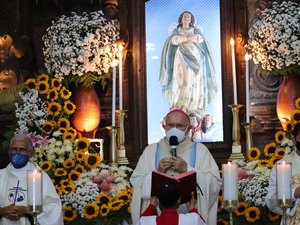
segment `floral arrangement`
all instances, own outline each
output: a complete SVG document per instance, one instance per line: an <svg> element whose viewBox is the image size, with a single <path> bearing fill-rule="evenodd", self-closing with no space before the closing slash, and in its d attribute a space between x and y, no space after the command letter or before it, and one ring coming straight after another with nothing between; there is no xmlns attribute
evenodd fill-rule
<svg viewBox="0 0 300 225"><path fill-rule="evenodd" d="M105 85L105 80L110 77L109 71L115 60L117 61L118 55L119 54L116 42L119 37L119 33L113 21L106 18L102 11L87 13L85 12L80 15L74 12L69 16L63 16L56 21L52 22L52 26L48 28L46 34L43 36L44 46L43 52L45 56L45 65L48 71L54 73L57 78L61 79L68 78L76 83L81 83L85 86L90 86L94 83L100 81L102 85Z"/></svg>
<svg viewBox="0 0 300 225"><path fill-rule="evenodd" d="M272 168L276 162L292 152L293 150L292 134L291 133L295 124L300 123L300 97L295 102L296 107L287 126L287 131L279 130L275 135L274 140L266 144L262 151L256 147L251 148L248 153L248 161L238 160L232 160L237 165L239 170L238 177L239 201L239 205L233 214L233 219L236 224L273 224L280 225L280 216L270 211L267 207L265 201L269 179ZM222 195L221 192L219 196L218 219L218 224L228 224L229 220L228 214L222 206Z"/></svg>
<svg viewBox="0 0 300 225"><path fill-rule="evenodd" d="M101 162L101 155L92 148L88 139L84 138L75 139L77 134L76 130L70 124L69 117L75 111L76 107L69 98L73 95L63 84L60 79L52 77L43 73L34 78L27 79L22 90L19 94L24 102L16 104L17 132L25 134L32 140L35 150L35 155L31 158L35 163L49 175L62 201L64 221L66 225L81 224L88 221L91 224L120 224L124 219L129 221L130 215L130 206L132 191L129 179L132 169L124 166L119 167L106 165Z"/></svg>
<svg viewBox="0 0 300 225"><path fill-rule="evenodd" d="M89 224L99 224L108 225L121 224L122 220L130 220L130 204L132 196L132 190L128 179L133 169L123 166L119 167L106 165L101 162L100 155L91 148L89 140L85 138L81 138L76 141L72 141L68 139L61 141L58 132L55 138L50 139L49 144L41 147L35 148L36 153L33 159L43 170L49 174L62 201L63 209L63 215L65 224L81 224L85 222L89 222Z"/></svg>
<svg viewBox="0 0 300 225"><path fill-rule="evenodd" d="M49 138L51 138L54 132L58 131L63 134L62 138L73 140L76 136L77 132L70 124L69 119L68 121L69 116L75 112L76 107L70 99L72 92L65 87L59 79L50 77L46 73L42 73L36 77L38 78L31 78L25 81L24 89L19 93L23 103L16 103L16 111L15 111L18 127L17 132L25 134L31 139L34 147L42 146L47 144Z"/></svg>
<svg viewBox="0 0 300 225"><path fill-rule="evenodd" d="M299 34L300 30L300 14L298 13L300 10L300 4L295 2L288 1L284 1L280 4L274 1L271 7L263 10L261 20L259 20L249 29L249 38L247 48L251 53L254 63L259 65L264 73L271 72L278 75L283 75L289 72L295 71L300 72L300 54L299 50L300 46L300 38Z"/></svg>

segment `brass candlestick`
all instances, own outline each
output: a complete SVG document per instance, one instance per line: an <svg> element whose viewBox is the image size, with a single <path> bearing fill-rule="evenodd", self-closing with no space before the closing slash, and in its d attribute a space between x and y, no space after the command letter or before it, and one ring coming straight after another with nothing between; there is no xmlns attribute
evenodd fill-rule
<svg viewBox="0 0 300 225"><path fill-rule="evenodd" d="M117 153L117 140L116 142L117 131L118 127L116 126L107 126L109 127L105 127L110 130L110 151L109 164L112 166L118 166L116 159Z"/></svg>
<svg viewBox="0 0 300 225"><path fill-rule="evenodd" d="M253 123L245 122L246 123L241 123L244 127L246 134L246 139L245 154L247 156L249 151L253 146L252 131L252 129Z"/></svg>
<svg viewBox="0 0 300 225"><path fill-rule="evenodd" d="M232 153L229 160L241 159L245 159L243 154L242 153L241 145L240 141L240 137L239 114L239 109L243 107L243 105L237 104L229 105L229 106L232 110L233 118L232 137L233 141L232 146Z"/></svg>
<svg viewBox="0 0 300 225"><path fill-rule="evenodd" d="M118 138L119 142L118 143L117 160L117 163L120 164L126 165L130 163L129 162L126 156L125 140L124 123L124 118L127 111L128 110L116 110L116 112L118 116L119 127Z"/></svg>
<svg viewBox="0 0 300 225"><path fill-rule="evenodd" d="M229 212L230 216L229 220L230 219L230 220L229 223L230 221L230 225L233 225L233 212L236 207L237 209L238 201L236 200L223 200L223 207L225 210Z"/></svg>

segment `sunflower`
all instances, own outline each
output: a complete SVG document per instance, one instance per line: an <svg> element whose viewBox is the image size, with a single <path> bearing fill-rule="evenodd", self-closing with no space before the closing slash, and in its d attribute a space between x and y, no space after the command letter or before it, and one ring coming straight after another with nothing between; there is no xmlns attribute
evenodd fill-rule
<svg viewBox="0 0 300 225"><path fill-rule="evenodd" d="M293 110L293 111L291 115L291 119L294 121L296 121L296 123L300 122L300 109L297 109Z"/></svg>
<svg viewBox="0 0 300 225"><path fill-rule="evenodd" d="M37 89L40 94L47 94L47 93L49 89L49 85L47 81L39 81L37 84Z"/></svg>
<svg viewBox="0 0 300 225"><path fill-rule="evenodd" d="M239 202L239 204L236 210L234 210L234 211L237 216L241 216L245 214L245 210L247 209L248 205L248 203L244 202Z"/></svg>
<svg viewBox="0 0 300 225"><path fill-rule="evenodd" d="M82 173L86 172L85 171L85 167L79 164L77 164L74 169L76 171L81 174Z"/></svg>
<svg viewBox="0 0 300 225"><path fill-rule="evenodd" d="M60 89L62 85L60 80L56 78L53 78L51 81L51 87L57 89L55 90L59 90Z"/></svg>
<svg viewBox="0 0 300 225"><path fill-rule="evenodd" d="M62 135L63 134L66 132L66 129L62 127L59 127L58 129Z"/></svg>
<svg viewBox="0 0 300 225"><path fill-rule="evenodd" d="M258 160L258 167L267 167L269 164L269 160L267 159L261 159L263 160Z"/></svg>
<svg viewBox="0 0 300 225"><path fill-rule="evenodd" d="M77 151L75 152L77 161L82 162L80 161L84 161L85 152L81 151Z"/></svg>
<svg viewBox="0 0 300 225"><path fill-rule="evenodd" d="M46 121L44 125L43 124L43 129L47 134L51 134L54 129L56 125L55 121Z"/></svg>
<svg viewBox="0 0 300 225"><path fill-rule="evenodd" d="M66 176L67 174L66 170L65 170L62 168L56 168L54 172L54 174L57 178L58 177Z"/></svg>
<svg viewBox="0 0 300 225"><path fill-rule="evenodd" d="M68 174L68 178L72 181L74 182L77 181L80 177L80 173L74 170L73 170Z"/></svg>
<svg viewBox="0 0 300 225"><path fill-rule="evenodd" d="M131 200L131 196L129 195L128 194L127 190L125 190L121 191L116 197L116 200L119 200L124 202L125 204L130 202Z"/></svg>
<svg viewBox="0 0 300 225"><path fill-rule="evenodd" d="M109 207L106 205L102 205L100 209L99 214L104 217L107 216L110 211Z"/></svg>
<svg viewBox="0 0 300 225"><path fill-rule="evenodd" d="M106 205L110 203L108 202L112 202L110 201L112 200L110 196L107 195L102 192L97 196L96 200L98 203Z"/></svg>
<svg viewBox="0 0 300 225"><path fill-rule="evenodd" d="M60 184L64 186L67 186L71 184L70 180L68 179L62 179L61 181L60 179Z"/></svg>
<svg viewBox="0 0 300 225"><path fill-rule="evenodd" d="M228 222L226 220L222 219L218 219L217 224L218 225L228 225Z"/></svg>
<svg viewBox="0 0 300 225"><path fill-rule="evenodd" d="M56 89L57 88L52 88L47 94L47 99L52 99L50 100L54 101L58 99L58 93Z"/></svg>
<svg viewBox="0 0 300 225"><path fill-rule="evenodd" d="M90 219L96 218L98 216L99 212L99 206L94 202L90 203L87 203L84 207L84 214L85 218Z"/></svg>
<svg viewBox="0 0 300 225"><path fill-rule="evenodd" d="M296 109L300 109L300 98L297 98L295 101L295 103Z"/></svg>
<svg viewBox="0 0 300 225"><path fill-rule="evenodd" d="M64 168L69 169L75 166L75 164L74 160L69 158L70 159L65 160L63 163Z"/></svg>
<svg viewBox="0 0 300 225"><path fill-rule="evenodd" d="M72 183L70 183L70 184L66 186L65 185L61 185L63 186L61 187L64 192L75 192L76 188L74 184Z"/></svg>
<svg viewBox="0 0 300 225"><path fill-rule="evenodd" d="M27 79L25 82L25 87L26 87L28 91L32 89L36 89L37 85L35 79L29 78L31 79Z"/></svg>
<svg viewBox="0 0 300 225"><path fill-rule="evenodd" d="M274 155L276 150L276 148L275 143L268 143L264 148L264 152L265 156L270 157Z"/></svg>
<svg viewBox="0 0 300 225"><path fill-rule="evenodd" d="M268 211L268 215L267 213L269 221L273 221L272 222L276 221L280 219L280 216L277 214L269 210Z"/></svg>
<svg viewBox="0 0 300 225"><path fill-rule="evenodd" d="M69 100L67 100L64 104L63 108L65 112L69 115L73 114L74 113L76 108L75 104L74 104Z"/></svg>
<svg viewBox="0 0 300 225"><path fill-rule="evenodd" d="M285 152L285 148L277 148L275 152L275 157L279 158L283 158Z"/></svg>
<svg viewBox="0 0 300 225"><path fill-rule="evenodd" d="M251 147L253 148L250 148L247 155L249 160L255 160L259 159L259 158L261 154L260 150L256 147Z"/></svg>
<svg viewBox="0 0 300 225"><path fill-rule="evenodd" d="M72 94L72 92L71 92L67 89L64 87L62 87L61 91L60 89L60 94L63 99L69 99Z"/></svg>
<svg viewBox="0 0 300 225"><path fill-rule="evenodd" d="M90 141L86 138L82 137L84 138L79 138L77 142L77 144L78 150L87 151L89 146L90 146Z"/></svg>
<svg viewBox="0 0 300 225"><path fill-rule="evenodd" d="M84 162L87 167L91 169L95 168L96 167L101 163L101 159L99 154L97 153L89 153L84 156Z"/></svg>
<svg viewBox="0 0 300 225"><path fill-rule="evenodd" d="M50 161L43 161L40 163L40 167L44 172L48 172L52 167L52 165Z"/></svg>
<svg viewBox="0 0 300 225"><path fill-rule="evenodd" d="M251 223L253 223L259 219L260 219L261 215L261 213L259 209L260 208L255 207L255 206L251 207L250 207L245 210L245 214L246 220L247 221Z"/></svg>
<svg viewBox="0 0 300 225"><path fill-rule="evenodd" d="M111 206L113 211L117 211L121 209L121 208L124 204L123 201L119 200L114 200L116 201L113 201Z"/></svg>
<svg viewBox="0 0 300 225"><path fill-rule="evenodd" d="M69 222L70 222L76 219L77 218L77 214L75 210L71 207L69 206L64 208L63 209L63 215L64 221Z"/></svg>
<svg viewBox="0 0 300 225"><path fill-rule="evenodd" d="M291 132L294 128L294 124L290 121L288 121L286 127L287 131Z"/></svg>
<svg viewBox="0 0 300 225"><path fill-rule="evenodd" d="M41 74L37 77L37 82L42 82L40 81L46 82L44 81L48 82L49 78L49 76L47 74L43 73Z"/></svg>
<svg viewBox="0 0 300 225"><path fill-rule="evenodd" d="M70 132L69 133L67 129L63 134L62 138L65 140L74 140L76 136L76 134Z"/></svg>
<svg viewBox="0 0 300 225"><path fill-rule="evenodd" d="M281 157L276 157L275 155L271 157L269 161L268 167L271 168L275 165L276 162L282 158L283 157L279 158Z"/></svg>
<svg viewBox="0 0 300 225"><path fill-rule="evenodd" d="M57 116L59 115L62 108L62 107L59 103L55 102L49 102L48 107L47 105L47 109L50 115Z"/></svg>
<svg viewBox="0 0 300 225"><path fill-rule="evenodd" d="M58 127L61 128L66 128L66 129L70 127L70 121L68 119L64 118L59 118L58 122L57 123Z"/></svg>
<svg viewBox="0 0 300 225"><path fill-rule="evenodd" d="M285 132L283 131L278 131L275 135L275 139L276 143L280 144L285 138Z"/></svg>

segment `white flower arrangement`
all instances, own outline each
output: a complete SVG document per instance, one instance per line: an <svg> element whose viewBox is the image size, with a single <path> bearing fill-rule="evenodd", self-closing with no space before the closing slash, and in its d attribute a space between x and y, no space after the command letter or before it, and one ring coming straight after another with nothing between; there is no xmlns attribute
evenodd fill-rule
<svg viewBox="0 0 300 225"><path fill-rule="evenodd" d="M102 85L106 84L104 80L110 77L109 71L115 59L117 62L118 50L116 43L119 37L119 33L113 21L106 18L102 11L88 13L85 12L80 15L74 12L69 16L63 16L56 21L52 22L52 26L48 28L46 33L43 37L44 44L45 46L43 50L45 57L45 65L48 70L56 75L55 76L60 79L68 78L72 81L79 82L86 86L90 86L95 82L101 81Z"/></svg>
<svg viewBox="0 0 300 225"><path fill-rule="evenodd" d="M247 48L251 53L254 63L259 65L263 72L272 72L280 76L293 71L300 72L300 35L299 37L300 29L300 4L289 1L284 1L280 4L274 1L271 7L263 10L261 20L256 21L249 31L249 38Z"/></svg>

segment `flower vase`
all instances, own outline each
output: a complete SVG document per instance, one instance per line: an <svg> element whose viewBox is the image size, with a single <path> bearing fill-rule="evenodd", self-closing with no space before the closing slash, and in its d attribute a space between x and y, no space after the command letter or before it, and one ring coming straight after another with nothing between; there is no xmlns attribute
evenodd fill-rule
<svg viewBox="0 0 300 225"><path fill-rule="evenodd" d="M300 74L298 73L293 73L293 72L284 76L284 78L279 90L277 98L277 106L276 104L277 115L280 121L284 131L285 129L286 131L286 126L288 122L291 118L292 111L295 109L295 100L300 97Z"/></svg>
<svg viewBox="0 0 300 225"><path fill-rule="evenodd" d="M95 86L86 87L80 84L75 91L74 99L73 100L76 107L75 113L73 115L72 120L72 124L77 131L78 137L95 138L95 135L98 129L98 125L100 124L101 106L99 98L94 87Z"/></svg>

